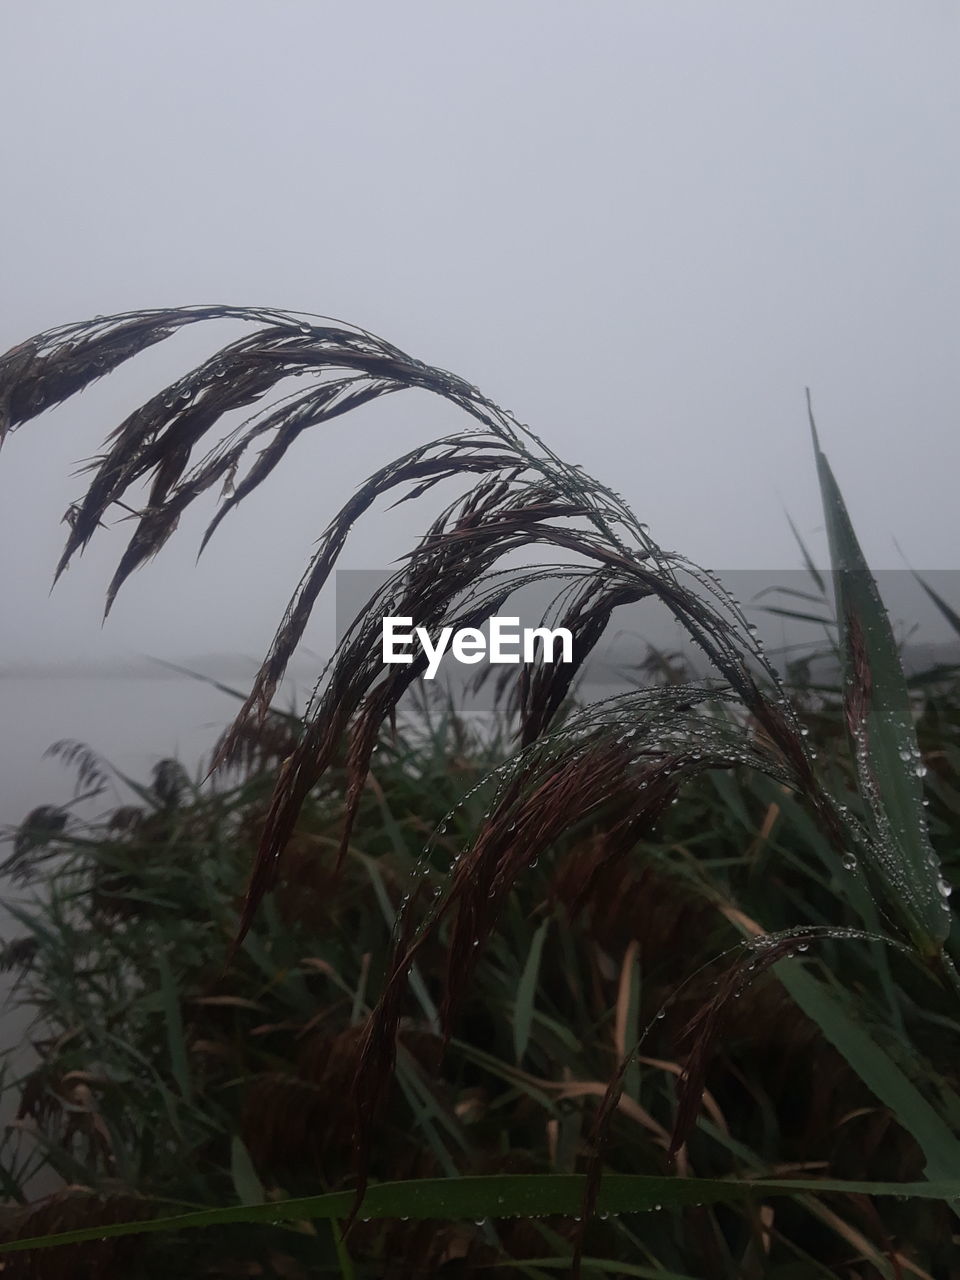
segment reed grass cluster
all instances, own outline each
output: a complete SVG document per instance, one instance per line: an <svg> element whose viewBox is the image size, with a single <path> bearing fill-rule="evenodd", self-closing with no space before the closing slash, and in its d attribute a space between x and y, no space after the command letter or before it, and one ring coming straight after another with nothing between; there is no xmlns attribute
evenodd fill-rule
<svg viewBox="0 0 960 1280"><path fill-rule="evenodd" d="M830 540L843 688L810 704L782 681L737 603L713 575L660 547L617 494L569 464L473 386L349 325L274 311L194 308L111 317L42 334L0 359L0 427L9 432L184 325L227 316L251 321L253 330L135 411L109 438L84 497L71 508L61 572L117 507L139 517L107 596L166 542L189 503L223 485L209 537L229 511L266 480L300 434L380 395L415 387L435 392L474 419L474 427L409 452L376 472L330 521L215 764L244 771L235 790L191 791L174 770L142 790L142 812L91 839L45 812L21 830L10 869L28 874L41 852L69 855L56 927L31 917L33 1000L56 1023L69 990L84 1065L65 1073L84 1101L65 1106L62 1078L37 1082L23 1112L67 1163L86 1140L83 1185L157 1197L242 1204L174 1227L225 1222L332 1220L328 1264L349 1275L359 1266L486 1267L513 1257L519 1275L562 1267L628 1275L932 1274L952 1245L960 1183L955 1066L957 981L948 947L955 844L956 693L942 674L924 692L920 724L885 613L814 429L814 446ZM574 663L525 667L504 695L517 742L478 743L454 714L416 747L391 732L401 700L415 690L425 662L385 669L379 651L383 616L413 616L431 631L480 625L525 584L560 574L564 580L543 621L573 632ZM301 724L272 709L278 684L355 521L382 497L422 500L443 480L462 487L347 631ZM572 684L619 605L649 598L665 606L709 659L714 678L656 680L605 703L577 706ZM136 1056L123 1070L161 1105L149 1139L126 1128L150 1107L124 1109L109 1070L118 1037ZM101 1008L81 1001L67 971L89 953L109 995ZM473 1230L366 1225L362 1219L458 1219L490 1218ZM253 415L196 460L202 441L226 414L247 407ZM503 557L546 547L564 562L504 570ZM102 765L75 744L61 748L93 786ZM879 1215L869 1194L910 1195L907 1209ZM864 1129L869 1116L889 1142L861 1135L861 1150L836 1140ZM172 1173L190 1151L200 1182L191 1190ZM152 1182L116 1164L148 1153ZM135 991L142 1021L113 1029ZM238 902L240 868L253 847L252 873ZM138 1225L94 1230L120 1241ZM60 988L41 966L58 954ZM291 1243L288 1266L314 1266ZM294 1191L314 1198L285 1208L279 1198ZM303 389L283 394L288 376L306 377ZM102 959L121 939L132 955Z"/></svg>

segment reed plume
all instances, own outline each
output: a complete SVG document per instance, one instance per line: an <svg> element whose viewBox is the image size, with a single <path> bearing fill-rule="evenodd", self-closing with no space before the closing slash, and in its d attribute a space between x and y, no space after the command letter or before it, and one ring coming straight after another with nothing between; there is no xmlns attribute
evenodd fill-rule
<svg viewBox="0 0 960 1280"><path fill-rule="evenodd" d="M129 313L51 329L0 358L0 439L184 326L220 319L247 321L253 329L148 400L114 430L91 466L87 492L67 511L68 534L57 577L118 509L138 516L107 592L107 612L127 577L162 549L193 500L219 487L219 506L202 539L201 550L229 513L266 481L300 436L384 395L415 389L434 393L474 420L469 428L412 449L376 471L327 523L219 756L221 764L243 752L251 729L268 719L273 697L355 522L380 500L419 501L448 479L466 481L468 488L444 507L398 568L358 614L337 647L278 774L237 933L242 939L276 875L306 798L344 748L349 777L339 859L346 850L378 736L427 665L423 654L408 665L385 668L381 656L381 620L386 615L410 615L430 631L481 625L523 586L552 578L562 582L542 621L573 633L573 663L552 666L541 655L518 676L519 747L513 760L491 781L492 801L486 817L449 872L446 889L415 931L402 911L382 994L360 1038L354 1087L357 1098L362 1193L376 1111L390 1081L409 973L419 950L444 920L450 922L452 963L442 1009L444 1027L518 875L582 816L602 819L606 835L595 870L624 855L653 824L684 781L704 771L746 766L764 771L797 794L833 847L882 872L885 854L871 830L836 802L821 781L795 712L739 604L713 575L660 546L617 493L556 455L536 434L463 378L421 362L366 330L323 318L263 308L195 307ZM644 600L657 601L669 611L711 663L713 680L657 685L561 718L573 681L596 646L616 607ZM928 887L907 882L890 906L915 937L931 921ZM871 688L870 657L859 643L847 703L853 733L868 715ZM702 1058L686 1072L676 1147L695 1113L703 1088ZM518 552L559 556L562 562L508 570L500 562ZM211 444L208 438L227 413L250 411L243 423ZM712 1038L718 1018L708 1010L702 1020L704 1046ZM147 500L138 506L134 490L144 483ZM294 392L284 386L290 377L304 380Z"/></svg>

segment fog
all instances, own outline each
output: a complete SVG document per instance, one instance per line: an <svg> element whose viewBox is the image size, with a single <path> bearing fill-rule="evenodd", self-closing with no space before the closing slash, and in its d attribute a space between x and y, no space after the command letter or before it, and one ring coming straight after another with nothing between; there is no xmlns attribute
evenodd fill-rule
<svg viewBox="0 0 960 1280"><path fill-rule="evenodd" d="M4 101L0 345L6 347L47 326L130 308L205 301L266 303L334 315L370 328L422 359L458 371L539 431L557 451L619 488L660 542L719 568L787 568L800 564L785 510L822 560L824 543L802 388L811 386L822 437L872 564L902 566L893 536L917 568L957 568L959 187L956 157L958 13L954 4L558 3L368 5L223 2L137 6L94 1L5 7L0 24L0 92ZM99 627L103 592L129 524L104 533L49 597L65 506L82 491L74 469L136 403L232 334L221 328L177 338L16 435L0 457L2 661L262 651L327 515L376 462L456 424L454 411L420 394L393 398L307 436L263 491L226 523L197 568L193 562L205 511L185 521L169 548L125 587L106 629ZM343 563L355 569L383 565L424 529L428 513L412 504L358 528ZM321 626L309 640L322 653L333 632Z"/></svg>
<svg viewBox="0 0 960 1280"><path fill-rule="evenodd" d="M956 159L958 16L953 4L620 3L351 6L217 2L146 7L92 0L81 7L41 3L4 9L0 58L6 198L0 206L0 347L56 324L132 308L215 301L275 305L337 316L374 330L419 358L459 372L538 431L555 450L619 489L662 544L720 570L792 571L801 563L787 512L821 563L826 551L802 389L811 386L821 434L871 563L879 569L957 570L958 336L960 181ZM459 423L454 409L421 392L395 396L306 435L269 483L226 521L198 565L194 555L211 506L189 512L164 554L132 577L101 628L103 593L130 528L123 512L49 593L65 530L59 517L84 486L78 469L129 410L237 332L222 323L179 335L11 437L0 456L0 671L5 672L7 784L0 821L11 821L39 787L39 753L49 739L103 733L105 751L162 754L177 747L169 699L151 715L95 680L68 696L59 680L14 684L24 672L107 674L151 657L260 656L328 516L376 464ZM424 529L436 503L375 514L357 526L341 563L352 570L387 567ZM335 637L332 592L307 636L306 667L327 657ZM217 713L183 691L183 741L205 742Z"/></svg>

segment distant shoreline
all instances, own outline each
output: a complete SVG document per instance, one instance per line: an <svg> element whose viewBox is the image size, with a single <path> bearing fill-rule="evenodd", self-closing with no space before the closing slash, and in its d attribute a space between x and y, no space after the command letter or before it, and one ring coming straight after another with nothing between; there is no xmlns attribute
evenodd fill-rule
<svg viewBox="0 0 960 1280"><path fill-rule="evenodd" d="M0 680L63 679L128 679L166 681L195 678L250 685L259 667L259 659L247 655L224 653L206 653L165 658L140 655L49 661L17 659L0 664ZM960 665L960 642L907 644L902 651L905 669L910 674L940 666ZM586 668L593 680L607 681L611 675L621 674L645 656L645 649L639 645L621 653L612 648L594 656ZM313 685L327 657L303 655L295 658L288 667L286 681L308 681ZM813 665L823 673L825 660L821 658Z"/></svg>
<svg viewBox="0 0 960 1280"><path fill-rule="evenodd" d="M226 679L252 679L259 666L258 660L247 656L223 654L207 654L172 658L113 656L93 659L59 660L39 662L23 659L0 663L0 678L30 679L57 678L123 678L167 680L188 678L192 675L207 678Z"/></svg>

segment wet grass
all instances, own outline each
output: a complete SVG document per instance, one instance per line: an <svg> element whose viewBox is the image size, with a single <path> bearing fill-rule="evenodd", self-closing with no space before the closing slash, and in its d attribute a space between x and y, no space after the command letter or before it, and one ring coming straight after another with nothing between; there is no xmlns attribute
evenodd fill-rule
<svg viewBox="0 0 960 1280"><path fill-rule="evenodd" d="M451 931L442 928L418 959L394 1078L372 1154L371 1179L583 1172L591 1130L611 1076L642 1034L602 1149L607 1170L663 1178L825 1177L874 1182L915 1183L938 1148L949 1162L960 1032L951 995L909 956L861 936L883 933L877 906L784 787L746 769L696 779L664 814L659 831L615 865L603 864L604 824L588 820L556 842L512 888L497 930L456 1007L447 1051L439 1055L438 1014L450 962ZM330 870L342 833L348 769L339 761L305 805L280 876L227 972L223 973L247 876L291 725L272 720L234 777L201 788L168 761L126 806L89 825L46 809L19 831L14 869L36 897L4 959L18 974L17 997L36 1010L40 1064L17 1084L21 1118L2 1151L8 1197L18 1198L43 1167L75 1189L7 1212L7 1230L23 1236L176 1208L318 1195L354 1185L353 1123L348 1097L356 1042L387 973L396 917L426 839L435 834L425 884L443 887L447 863L481 822L486 800L475 784L509 755L507 734L469 726L443 703L426 726L381 736L340 881ZM895 1252L934 1275L950 1255L954 1221L946 1205L838 1194L596 1217L587 1234L586 1255L673 1275L889 1274ZM577 1223L560 1215L491 1225L358 1221L348 1239L355 1274L478 1273L509 1256L568 1257ZM334 1238L319 1222L315 1231L245 1226L168 1234L135 1264L147 1274L229 1274L239 1258L254 1259L264 1275L340 1274ZM944 681L915 690L932 840L956 877L960 688ZM706 1065L704 1093L676 1167L667 1159L692 1032L738 960L741 974ZM823 769L854 798L855 782L837 696L791 691ZM764 976L741 938L787 930L802 950ZM86 753L66 751L84 789L110 768ZM104 1252L99 1263L109 1275L121 1256Z"/></svg>
<svg viewBox="0 0 960 1280"><path fill-rule="evenodd" d="M784 684L737 601L713 575L661 547L618 494L564 460L475 387L354 327L275 311L199 308L102 318L37 336L0 360L0 430L12 430L183 325L230 316L255 329L135 411L106 442L84 497L70 508L62 570L116 509L139 518L107 596L165 544L189 503L220 486L220 506L207 532L268 477L299 435L387 392L427 389L466 412L475 425L382 466L330 521L216 763L233 768L214 787L195 787L168 761L132 805L85 829L46 807L18 832L7 871L47 883L8 956L44 1026L40 1068L23 1084L20 1126L7 1140L7 1192L18 1200L38 1160L78 1189L12 1211L8 1234L29 1241L36 1274L116 1274L139 1218L217 1204L226 1210L166 1224L161 1243L135 1265L252 1274L473 1274L494 1267L532 1276L582 1268L595 1274L757 1276L945 1274L960 1198L957 979L951 954L957 847L957 686L944 671L908 686L887 618L814 428L814 449L830 543L833 595L809 562L844 670L836 691ZM573 631L573 664L535 663L501 691L504 722L482 737L448 705L422 707L422 732L393 725L415 691L424 661L384 671L379 648L382 616L411 616L430 630L480 625L523 585L564 577L544 622ZM278 683L356 520L383 497L424 501L442 481L461 489L347 631L301 724L270 710ZM635 690L586 707L571 699L573 682L620 605L645 600L666 608L708 659L708 680L656 662ZM79 744L57 747L93 792L106 766ZM100 1241L82 1252L40 1251L36 1237L75 1229ZM241 408L253 414L194 462L206 432ZM287 378L306 375L305 389L277 397ZM533 563L505 571L500 561L519 551Z"/></svg>

